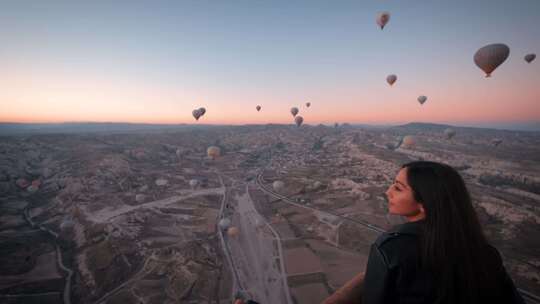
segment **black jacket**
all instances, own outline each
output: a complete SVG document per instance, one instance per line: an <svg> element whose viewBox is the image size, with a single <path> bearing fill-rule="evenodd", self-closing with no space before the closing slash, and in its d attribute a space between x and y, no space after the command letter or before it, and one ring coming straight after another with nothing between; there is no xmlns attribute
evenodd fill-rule
<svg viewBox="0 0 540 304"><path fill-rule="evenodd" d="M419 238L423 230L423 221L401 224L382 234L371 247L364 283L362 304L403 303L434 303L436 298L434 285L428 272L422 270L419 265L420 245ZM482 303L490 304L497 303L525 303L522 299L504 268L501 257L495 248L487 245L485 257L489 260L489 269L493 269L493 274L496 278L497 286L491 286L483 288L485 292L481 292Z"/></svg>

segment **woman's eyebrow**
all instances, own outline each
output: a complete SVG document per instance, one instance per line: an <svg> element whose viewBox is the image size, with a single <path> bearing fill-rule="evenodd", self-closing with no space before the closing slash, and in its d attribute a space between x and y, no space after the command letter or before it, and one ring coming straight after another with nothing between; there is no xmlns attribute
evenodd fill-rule
<svg viewBox="0 0 540 304"><path fill-rule="evenodd" d="M395 183L398 183L404 187L408 188L406 187L409 187L405 184L397 180L395 180Z"/></svg>

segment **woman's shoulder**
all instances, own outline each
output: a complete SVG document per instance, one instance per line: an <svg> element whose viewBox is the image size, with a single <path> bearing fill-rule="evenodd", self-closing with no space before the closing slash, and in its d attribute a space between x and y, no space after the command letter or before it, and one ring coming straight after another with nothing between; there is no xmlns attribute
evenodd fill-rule
<svg viewBox="0 0 540 304"><path fill-rule="evenodd" d="M423 232L423 223L415 223L408 223L396 226L379 236L373 245L375 250L377 250L384 259L386 264L390 267L396 266L404 261L417 258L418 252L418 243L419 237Z"/></svg>
<svg viewBox="0 0 540 304"><path fill-rule="evenodd" d="M504 269L504 266L502 257L498 249L492 245L488 243L486 243L483 247L484 252L483 256L486 263L490 264L490 268L498 270Z"/></svg>
<svg viewBox="0 0 540 304"><path fill-rule="evenodd" d="M410 222L395 226L386 232L382 233L376 240L375 245L380 248L386 246L390 243L401 240L410 241L415 240L423 233L424 225L424 221L419 221L415 222Z"/></svg>

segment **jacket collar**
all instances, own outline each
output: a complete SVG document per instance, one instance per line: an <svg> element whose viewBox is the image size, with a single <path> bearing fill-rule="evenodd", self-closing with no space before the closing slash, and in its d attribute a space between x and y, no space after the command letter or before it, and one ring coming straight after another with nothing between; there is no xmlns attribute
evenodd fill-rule
<svg viewBox="0 0 540 304"><path fill-rule="evenodd" d="M425 224L425 220L420 220L413 222L409 222L395 226L388 231L390 233L407 234L418 235L423 233L423 229Z"/></svg>

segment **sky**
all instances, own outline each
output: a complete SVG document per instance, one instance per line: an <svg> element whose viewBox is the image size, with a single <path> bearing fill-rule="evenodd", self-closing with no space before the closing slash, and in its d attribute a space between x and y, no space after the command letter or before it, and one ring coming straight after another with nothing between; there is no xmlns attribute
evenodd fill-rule
<svg viewBox="0 0 540 304"><path fill-rule="evenodd" d="M293 123L290 107L298 106L306 124L341 122L375 124L427 122L485 126L531 124L540 125L540 59L528 64L522 58L528 53L540 53L540 0L488 0L464 1L422 0L322 1L316 0L290 1L48 1L0 0L0 122L75 122L196 123L191 113L194 108L205 107L207 112L197 123L234 124ZM506 43L510 48L510 56L489 78L473 63L473 55L480 47L492 43ZM392 17L383 31L377 25L374 18L382 11L389 11ZM392 88L385 82L388 74L396 74L399 78ZM422 106L416 100L419 95L426 95L429 99ZM256 112L255 105L261 105L262 111Z"/></svg>

